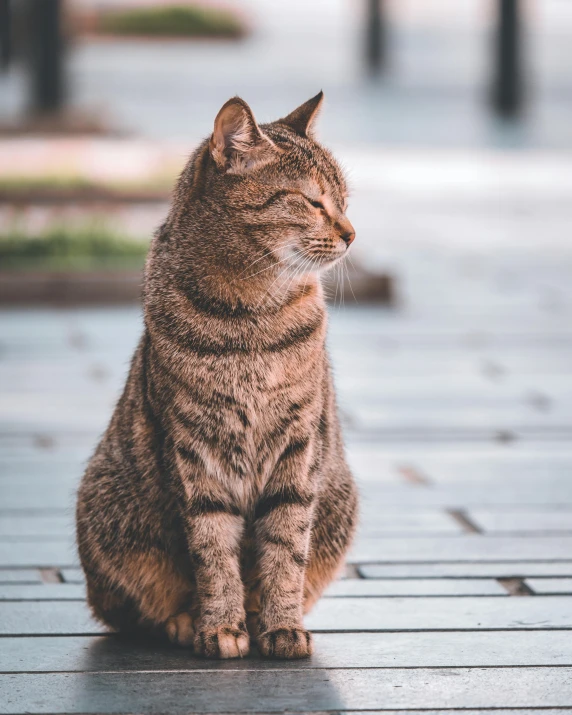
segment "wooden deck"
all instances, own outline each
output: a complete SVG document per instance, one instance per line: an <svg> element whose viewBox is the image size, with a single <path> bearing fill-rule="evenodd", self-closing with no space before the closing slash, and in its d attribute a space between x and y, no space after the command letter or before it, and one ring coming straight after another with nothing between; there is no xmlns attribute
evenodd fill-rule
<svg viewBox="0 0 572 715"><path fill-rule="evenodd" d="M149 643L130 643L104 632L88 615L73 539L73 493L83 466L106 423L140 329L140 315L136 309L6 311L0 312L0 713L183 713L404 711L430 713L462 711L466 714L501 709L506 713L572 712L572 261L570 248L545 250L544 239L563 225L563 208L550 204L551 223L515 211L521 240L535 232L537 243L497 251L476 249L477 239L456 248L412 241L393 250L399 264L401 307L393 311L361 306L332 310L331 345L350 458L362 492L362 522L344 579L334 584L306 621L316 635L316 655L306 662L268 662L254 655L242 661L207 662L180 650ZM409 232L470 230L476 209L456 213L410 212ZM488 232L495 229L495 197L490 198ZM506 228L506 211L496 224L500 236Z"/></svg>

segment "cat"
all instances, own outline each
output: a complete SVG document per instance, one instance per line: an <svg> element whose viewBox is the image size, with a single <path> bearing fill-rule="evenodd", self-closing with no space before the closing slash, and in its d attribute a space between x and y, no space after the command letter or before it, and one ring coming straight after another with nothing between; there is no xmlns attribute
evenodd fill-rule
<svg viewBox="0 0 572 715"><path fill-rule="evenodd" d="M353 535L357 514L357 493L346 461L325 342L327 317L319 273L345 257L356 233L346 216L347 190L342 171L330 153L316 142L311 130L323 100L322 92L282 119L259 127L249 106L237 96L225 103L216 117L213 134L198 147L178 180L167 219L155 234L146 263L144 282L144 332L133 357L127 381L109 425L83 476L77 500L77 542L87 584L88 602L95 616L114 630L155 632L205 657L230 658L247 655L252 638L263 656L298 659L312 654L312 637L301 620L339 570Z"/></svg>

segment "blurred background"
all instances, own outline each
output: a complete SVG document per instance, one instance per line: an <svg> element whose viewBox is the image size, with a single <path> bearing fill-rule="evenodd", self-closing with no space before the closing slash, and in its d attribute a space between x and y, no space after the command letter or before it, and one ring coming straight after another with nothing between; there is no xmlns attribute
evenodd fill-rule
<svg viewBox="0 0 572 715"><path fill-rule="evenodd" d="M506 241L527 245L532 228L558 219L552 211L537 213L529 198L553 202L569 195L568 153L572 146L572 5L566 0L325 0L272 3L259 0L172 2L165 0L0 0L3 72L0 76L0 254L7 269L101 270L138 269L151 231L160 223L173 180L196 143L210 132L218 107L237 93L251 104L259 121L275 120L323 88L327 97L319 136L345 163L355 195L352 217L361 233L354 252L370 266L392 268L395 244L436 241L481 251L483 242L501 249ZM16 284L6 276L0 294L24 302L33 295L50 299L49 289L40 290L41 277L19 275ZM136 294L136 282L124 274L122 286L108 276L90 277L125 298ZM472 216L466 222L453 203L461 201ZM563 232L542 232L545 240L557 240ZM387 285L380 285L380 297L387 297ZM77 288L75 299L90 299Z"/></svg>
<svg viewBox="0 0 572 715"><path fill-rule="evenodd" d="M167 1L161 0L0 0L2 71L0 75L0 297L2 396L1 418L6 460L13 468L50 454L59 476L65 460L74 462L62 488L67 495L110 413L140 329L139 297L142 265L150 236L165 216L171 184L198 141L210 133L218 108L235 93L249 102L260 123L277 119L323 89L327 98L317 131L347 169L352 193L349 215L358 233L345 273L330 278L331 342L351 457L358 470L382 462L397 481L416 484L430 470L425 460L435 448L443 459L526 460L567 453L572 423L572 4L567 0L289 0Z"/></svg>

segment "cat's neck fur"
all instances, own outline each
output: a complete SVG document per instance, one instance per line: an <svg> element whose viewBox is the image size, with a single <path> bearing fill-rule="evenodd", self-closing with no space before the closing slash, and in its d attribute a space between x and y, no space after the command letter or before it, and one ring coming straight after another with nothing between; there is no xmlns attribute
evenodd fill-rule
<svg viewBox="0 0 572 715"><path fill-rule="evenodd" d="M180 228L167 237L165 228L156 238L147 263L146 278L147 296L159 290L163 297L173 289L181 293L198 309L208 310L210 306L222 312L227 311L229 316L240 314L245 318L249 315L253 318L281 313L296 303L303 303L309 308L325 308L320 277L314 273L297 275L281 263L276 263L267 249L260 246L252 237L244 236L243 245L248 248L237 254L231 244L226 251L217 250L217 242L211 241L209 236L223 230L210 220L207 230L198 230L187 224L184 237L177 238Z"/></svg>

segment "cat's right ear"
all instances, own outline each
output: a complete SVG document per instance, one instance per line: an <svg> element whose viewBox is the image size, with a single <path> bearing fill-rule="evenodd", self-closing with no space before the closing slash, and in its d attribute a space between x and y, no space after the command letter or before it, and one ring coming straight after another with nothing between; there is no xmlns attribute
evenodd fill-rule
<svg viewBox="0 0 572 715"><path fill-rule="evenodd" d="M324 97L323 91L320 91L318 94L297 108L286 117L280 120L280 123L285 124L295 131L295 132L304 137L309 137L312 133L312 128L322 106Z"/></svg>
<svg viewBox="0 0 572 715"><path fill-rule="evenodd" d="M220 169L228 173L243 173L254 167L270 160L276 151L276 147L271 141L260 129L248 104L238 97L234 97L226 102L216 116L213 133L210 142L210 152L214 161Z"/></svg>

